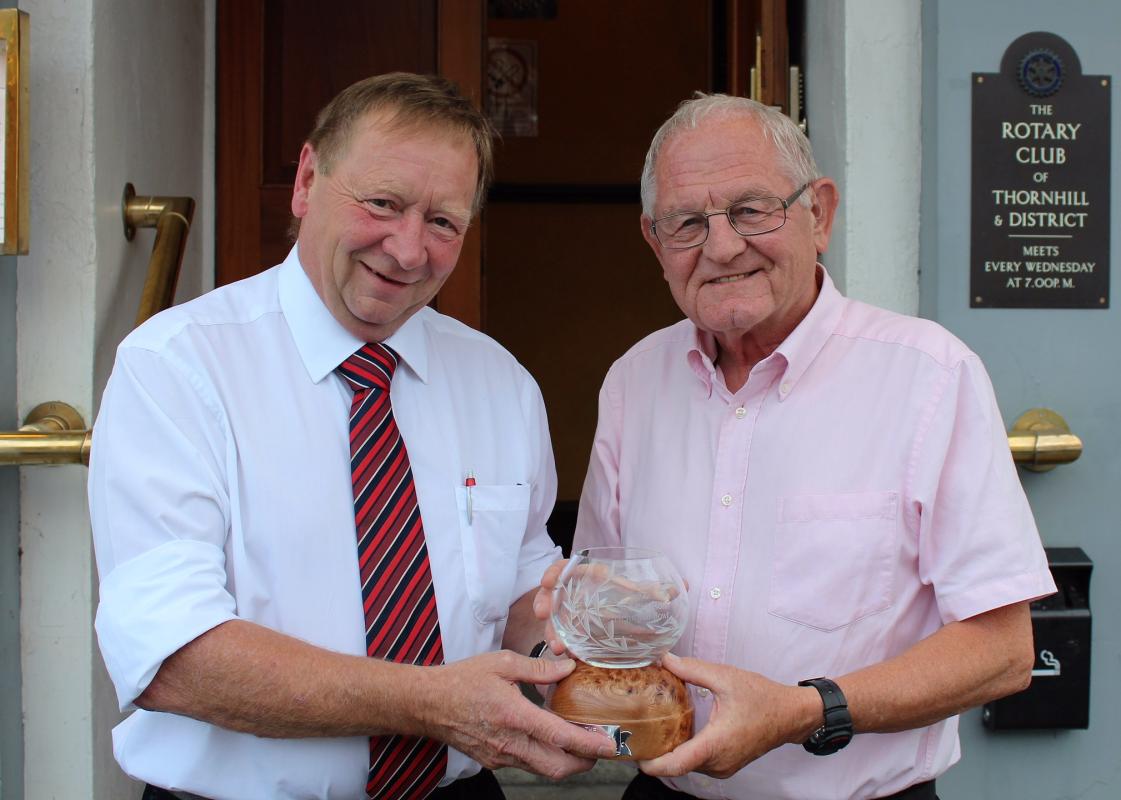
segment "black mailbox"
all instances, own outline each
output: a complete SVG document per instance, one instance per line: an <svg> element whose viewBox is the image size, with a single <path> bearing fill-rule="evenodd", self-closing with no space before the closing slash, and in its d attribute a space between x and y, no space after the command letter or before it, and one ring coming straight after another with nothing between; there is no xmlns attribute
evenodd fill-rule
<svg viewBox="0 0 1121 800"><path fill-rule="evenodd" d="M1091 613L1089 605L1089 584L1093 564L1081 548L1046 548L1050 568L1058 588L1057 594L1030 603L1036 654L1031 684L1026 690L987 704L983 708L982 720L986 727L993 730L1032 729L1089 728L1089 710L1091 637Z"/></svg>

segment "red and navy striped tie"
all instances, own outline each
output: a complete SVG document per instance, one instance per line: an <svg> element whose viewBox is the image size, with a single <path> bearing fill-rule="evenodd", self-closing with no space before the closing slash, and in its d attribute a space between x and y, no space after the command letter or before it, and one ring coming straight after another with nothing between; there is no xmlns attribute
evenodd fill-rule
<svg viewBox="0 0 1121 800"><path fill-rule="evenodd" d="M366 629L367 656L391 661L429 666L443 663L443 650L431 572L422 522L406 447L393 416L390 398L390 383L399 358L392 349L378 342L363 346L336 369L354 390L350 419L350 445L359 567ZM447 770L447 746L432 739L401 736L382 736L370 738L370 764L366 792L374 800L420 800L434 790Z"/></svg>

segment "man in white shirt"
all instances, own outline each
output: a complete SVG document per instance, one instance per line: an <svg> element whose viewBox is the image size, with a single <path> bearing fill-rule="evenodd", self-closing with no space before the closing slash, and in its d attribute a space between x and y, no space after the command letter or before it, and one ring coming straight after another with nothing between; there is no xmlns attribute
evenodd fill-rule
<svg viewBox="0 0 1121 800"><path fill-rule="evenodd" d="M531 377L496 342L426 307L455 266L469 222L478 211L491 169L491 133L485 119L444 80L396 73L361 81L326 106L300 155L291 209L301 223L296 246L282 265L156 316L123 341L98 417L90 473L90 503L101 589L95 629L123 710L137 709L114 730L114 753L126 773L149 784L145 797L264 798L345 798L502 797L488 768L509 764L556 778L584 769L615 747L603 737L571 726L524 700L515 682L551 683L567 675L573 663L520 657L543 635L530 604L543 570L558 554L543 526L555 498L556 481L542 399ZM384 382L362 387L352 379L365 364L382 369ZM391 448L372 479L364 443ZM404 518L379 546L369 544Z"/></svg>

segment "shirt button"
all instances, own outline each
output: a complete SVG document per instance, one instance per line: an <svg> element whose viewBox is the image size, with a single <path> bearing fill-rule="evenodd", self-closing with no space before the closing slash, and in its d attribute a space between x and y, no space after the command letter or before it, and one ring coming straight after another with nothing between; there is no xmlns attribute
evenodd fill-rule
<svg viewBox="0 0 1121 800"><path fill-rule="evenodd" d="M699 696L704 697L709 697L710 692L707 688L701 687L697 690Z"/></svg>
<svg viewBox="0 0 1121 800"><path fill-rule="evenodd" d="M722 593L720 587L713 587L710 591L710 595L714 600L720 598Z"/></svg>
<svg viewBox="0 0 1121 800"><path fill-rule="evenodd" d="M735 415L737 419L743 419L746 415L746 409L742 406L735 409Z"/></svg>
<svg viewBox="0 0 1121 800"><path fill-rule="evenodd" d="M723 506L727 507L731 505L733 499L730 494L726 494L721 497L720 501Z"/></svg>
<svg viewBox="0 0 1121 800"><path fill-rule="evenodd" d="M781 393L785 395L790 392L791 386L790 382L787 381L782 383L780 387Z"/></svg>

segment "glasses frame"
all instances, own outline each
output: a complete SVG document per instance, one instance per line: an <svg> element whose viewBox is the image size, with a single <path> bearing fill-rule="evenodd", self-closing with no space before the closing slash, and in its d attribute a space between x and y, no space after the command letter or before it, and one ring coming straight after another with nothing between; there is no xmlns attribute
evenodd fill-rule
<svg viewBox="0 0 1121 800"><path fill-rule="evenodd" d="M731 209L746 202L753 202L749 200L738 201L721 210L706 212L679 212L661 217L652 221L650 225L650 232L664 249L683 250L701 246L706 243L710 232L709 219L714 216L725 215L734 232L741 237L747 237L765 234L779 229L784 226L788 218L787 212L790 207L812 183L812 181L803 184L785 199L769 196L752 199L756 201L766 199L774 199L779 201L782 207L783 215L782 221L774 227L764 231L758 231L751 233L743 233L737 227L731 216ZM663 242L658 235L657 228L658 223L676 217L696 215L701 215L704 219L704 235L699 242L682 246L676 246Z"/></svg>

